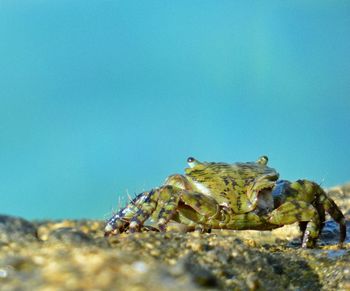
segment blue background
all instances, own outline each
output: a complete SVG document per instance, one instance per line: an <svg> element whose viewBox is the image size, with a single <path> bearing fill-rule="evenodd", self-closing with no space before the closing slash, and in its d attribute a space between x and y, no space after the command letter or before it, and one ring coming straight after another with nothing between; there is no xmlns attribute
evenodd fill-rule
<svg viewBox="0 0 350 291"><path fill-rule="evenodd" d="M161 184L167 175L183 171L188 155L207 161L251 161L263 154L270 156L270 165L278 169L282 177L288 179L309 178L327 187L350 180L350 134L350 1L117 1L60 1L0 0L0 212L31 218L105 218L124 201L127 193L133 194Z"/></svg>

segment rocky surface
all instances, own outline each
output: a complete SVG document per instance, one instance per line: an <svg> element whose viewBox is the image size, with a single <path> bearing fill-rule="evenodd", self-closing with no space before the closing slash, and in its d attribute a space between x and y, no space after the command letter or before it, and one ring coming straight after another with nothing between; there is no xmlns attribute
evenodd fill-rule
<svg viewBox="0 0 350 291"><path fill-rule="evenodd" d="M296 226L287 226L276 230L263 232L255 231L215 231L211 234L167 232L169 233L145 232L134 234L123 234L109 238L103 238L104 222L91 220L37 221L30 222L18 217L0 215L0 290L192 290L344 290L350 290L350 240L349 235L343 249L338 249L337 242L339 237L338 226L332 221L328 221L316 249L299 249L299 234ZM348 220L350 219L350 183L343 186L330 189L330 195L340 207ZM348 223L348 235L350 232L350 224Z"/></svg>

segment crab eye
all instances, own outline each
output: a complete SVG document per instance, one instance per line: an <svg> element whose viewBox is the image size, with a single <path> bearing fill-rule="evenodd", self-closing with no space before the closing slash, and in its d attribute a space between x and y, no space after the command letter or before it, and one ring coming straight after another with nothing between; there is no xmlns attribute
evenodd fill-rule
<svg viewBox="0 0 350 291"><path fill-rule="evenodd" d="M188 163L192 163L196 160L192 157L189 157L187 160Z"/></svg>
<svg viewBox="0 0 350 291"><path fill-rule="evenodd" d="M191 157L190 156L187 160L188 164L190 167L191 168L192 168L199 164L199 163L195 158Z"/></svg>
<svg viewBox="0 0 350 291"><path fill-rule="evenodd" d="M257 161L257 163L263 165L267 165L268 161L268 157L266 156L261 156Z"/></svg>

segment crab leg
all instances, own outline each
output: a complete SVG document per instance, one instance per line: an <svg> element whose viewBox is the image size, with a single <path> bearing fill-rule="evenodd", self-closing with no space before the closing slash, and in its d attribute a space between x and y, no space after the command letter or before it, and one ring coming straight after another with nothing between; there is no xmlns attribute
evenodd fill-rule
<svg viewBox="0 0 350 291"><path fill-rule="evenodd" d="M196 224L201 224L209 220L213 217L218 214L219 206L216 201L216 200L211 197L198 193L189 191L170 185L166 185L150 192L130 221L129 228L131 232L137 231L142 224L152 215L152 219L157 215L157 223L160 230L165 232L166 228L166 224L174 217L178 209L183 212L186 213L185 209L187 204L187 213ZM180 200L183 207L179 209Z"/></svg>
<svg viewBox="0 0 350 291"><path fill-rule="evenodd" d="M178 205L180 197L180 194L176 193L176 195L172 195L168 200L163 202L162 204L164 204L162 208L160 210L157 217L157 222L159 230L163 232L166 231L166 225L172 218L176 212Z"/></svg>
<svg viewBox="0 0 350 291"><path fill-rule="evenodd" d="M208 196L202 194L189 191L171 185L167 185L158 189L158 199L156 208L154 208L152 216L154 218L158 213L157 220L159 229L162 231L166 231L166 225L174 216L179 208L179 204L181 200L181 205L185 205L180 210L187 207L187 214L190 214L191 219L196 223L202 224L201 223L209 220L218 213L219 206L216 201L216 200ZM146 216L142 216L142 207L139 211L141 215L141 219L138 218L138 214L135 215L130 224L130 230L132 227L132 221L139 219L137 223L139 225L143 223ZM148 215L146 219L150 216Z"/></svg>
<svg viewBox="0 0 350 291"><path fill-rule="evenodd" d="M346 236L346 224L345 217L332 199L328 197L324 191L317 183L306 180L298 180L294 182L290 182L281 180L276 186L273 191L273 195L276 203L280 204L289 201L289 202L296 201L302 201L307 203L307 205L312 205L317 212L319 219L317 227L307 224L305 224L303 220L298 220L302 232L306 232L309 231L309 237L313 240L312 232L315 232L315 228L320 232L323 227L325 219L325 212L329 213L330 215L339 225L340 232L339 245L341 248ZM303 240L305 239L305 235L303 235ZM308 245L312 244L310 241Z"/></svg>
<svg viewBox="0 0 350 291"><path fill-rule="evenodd" d="M129 229L131 233L137 231L150 216L154 217L158 214L157 220L158 222L158 226L161 231L165 231L165 227L167 222L171 219L176 212L179 200L183 191L183 190L174 186L170 185L166 185L151 191L141 205L139 205L139 209L134 215L130 221Z"/></svg>
<svg viewBox="0 0 350 291"><path fill-rule="evenodd" d="M147 197L149 193L148 192L145 192L138 194L127 206L123 208L111 217L107 222L105 229L105 236L109 235L112 231L117 232L115 233L122 232L128 225L130 220L137 212L139 208Z"/></svg>
<svg viewBox="0 0 350 291"><path fill-rule="evenodd" d="M344 216L338 207L332 199L327 196L323 190L319 187L322 191L319 197L319 200L324 209L339 225L340 231L339 246L342 247L342 245L346 237L346 221Z"/></svg>
<svg viewBox="0 0 350 291"><path fill-rule="evenodd" d="M185 191L184 191L181 197L181 199L184 203L192 208L199 214L209 219L209 218L214 216L218 213L219 209L219 205L215 199L209 196L204 195L200 193Z"/></svg>
<svg viewBox="0 0 350 291"><path fill-rule="evenodd" d="M150 191L143 203L139 205L138 211L134 214L130 221L129 228L130 232L134 232L138 231L143 224L150 216L154 211L156 209L159 197L159 192L161 188Z"/></svg>
<svg viewBox="0 0 350 291"><path fill-rule="evenodd" d="M319 235L321 224L318 213L314 207L310 204L302 201L295 201L291 202L286 202L270 213L269 217L269 223L282 226L282 225L291 224L297 222L307 222L302 242L302 247L313 247L315 242Z"/></svg>

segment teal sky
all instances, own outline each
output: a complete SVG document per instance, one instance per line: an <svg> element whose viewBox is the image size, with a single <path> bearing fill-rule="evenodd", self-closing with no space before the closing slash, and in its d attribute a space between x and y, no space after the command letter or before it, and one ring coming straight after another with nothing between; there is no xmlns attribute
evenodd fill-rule
<svg viewBox="0 0 350 291"><path fill-rule="evenodd" d="M30 218L106 218L118 205L118 199L160 185L167 175L183 171L188 155L207 161L251 161L263 154L270 156L270 165L278 169L283 179L309 178L328 186L350 181L350 1L126 1L88 1L0 0L0 212Z"/></svg>

